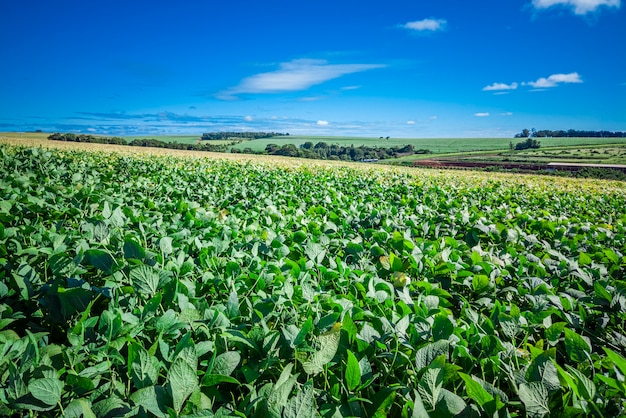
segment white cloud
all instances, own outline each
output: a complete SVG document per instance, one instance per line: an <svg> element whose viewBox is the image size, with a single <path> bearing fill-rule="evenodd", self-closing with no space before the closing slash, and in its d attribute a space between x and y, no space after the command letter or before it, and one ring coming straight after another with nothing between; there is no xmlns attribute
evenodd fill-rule
<svg viewBox="0 0 626 418"><path fill-rule="evenodd" d="M400 26L406 29L417 31L433 31L444 30L447 23L446 19L423 19L423 20L408 22Z"/></svg>
<svg viewBox="0 0 626 418"><path fill-rule="evenodd" d="M311 87L348 74L385 67L385 65L377 64L329 64L324 60L298 59L280 64L280 68L274 71L257 74L244 79L236 86L218 94L219 99L235 99L238 94L256 94L289 92L306 90Z"/></svg>
<svg viewBox="0 0 626 418"><path fill-rule="evenodd" d="M244 119L244 120L249 121L253 121L253 117L248 115L249 116L245 116Z"/></svg>
<svg viewBox="0 0 626 418"><path fill-rule="evenodd" d="M413 120L408 120L410 121L405 122L410 125L414 125L416 122Z"/></svg>
<svg viewBox="0 0 626 418"><path fill-rule="evenodd" d="M319 120L315 123L320 126L325 126L329 125L329 122L325 120Z"/></svg>
<svg viewBox="0 0 626 418"><path fill-rule="evenodd" d="M594 11L601 6L614 7L620 8L621 0L533 0L532 3L536 9L544 9L552 7L552 6L561 5L573 8L576 15L583 15Z"/></svg>
<svg viewBox="0 0 626 418"><path fill-rule="evenodd" d="M514 114L511 112L505 112L501 113L501 116L511 116Z"/></svg>
<svg viewBox="0 0 626 418"><path fill-rule="evenodd" d="M429 118L430 120L434 120L438 119L438 116L434 115Z"/></svg>
<svg viewBox="0 0 626 418"><path fill-rule="evenodd" d="M517 89L518 85L518 83L514 82L510 84L500 83L494 83L490 85L486 86L481 90L485 91L496 91L509 90L513 90Z"/></svg>
<svg viewBox="0 0 626 418"><path fill-rule="evenodd" d="M488 112L477 112L479 113L475 113L474 116L479 117L486 117L490 116L490 113Z"/></svg>
<svg viewBox="0 0 626 418"><path fill-rule="evenodd" d="M555 87L560 84L567 83L581 83L583 82L580 76L576 71L572 73L564 74L554 74L547 77L543 77L533 82L523 83L531 86L535 88L548 88Z"/></svg>

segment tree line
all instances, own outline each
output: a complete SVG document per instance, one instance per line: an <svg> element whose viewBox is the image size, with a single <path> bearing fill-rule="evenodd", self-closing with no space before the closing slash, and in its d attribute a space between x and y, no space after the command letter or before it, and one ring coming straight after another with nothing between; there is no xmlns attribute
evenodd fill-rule
<svg viewBox="0 0 626 418"><path fill-rule="evenodd" d="M374 161L415 154L431 154L432 151L425 149L415 149L413 145L385 147L373 147L362 145L357 147L353 145L345 146L323 142L316 143L306 142L298 147L293 144L287 144L280 146L276 144L268 144L264 151L255 151L248 147L241 150L232 147L238 144L241 140L227 143L215 144L199 141L194 144L174 142L167 142L156 139L135 139L129 142L120 137L109 137L85 134L61 133L55 133L48 136L49 140L134 146L150 147L185 150L240 153L274 155L315 159L354 161Z"/></svg>
<svg viewBox="0 0 626 418"><path fill-rule="evenodd" d="M319 142L315 144L311 142L305 142L298 147L293 144L287 144L280 146L276 144L268 144L265 149L261 154L328 160L361 161L375 161L384 159L395 158L406 155L419 154L429 154L433 152L426 149L420 149L416 150L413 145L408 144L403 146L381 147L372 147L364 145L356 147L353 145L347 146L343 146L336 144L329 144L325 142ZM247 153L255 153L249 147L240 152ZM238 152L233 149L231 152Z"/></svg>
<svg viewBox="0 0 626 418"><path fill-rule="evenodd" d="M239 139L243 139L252 140L257 139L270 138L280 136L289 136L289 133L265 132L211 132L207 133L203 133L200 140L227 140L235 138Z"/></svg>
<svg viewBox="0 0 626 418"><path fill-rule="evenodd" d="M200 151L217 152L227 152L231 146L235 145L241 141L234 141L229 143L223 144L195 143L195 144L172 142L167 142L156 139L135 139L129 142L123 138L117 137L111 137L82 134L64 133L66 134L55 133L47 137L50 140L65 141L121 145L134 146L151 147L172 149Z"/></svg>
<svg viewBox="0 0 626 418"><path fill-rule="evenodd" d="M626 132L615 131L617 132L602 130L604 131L578 130L571 129L567 130L537 130L533 129L524 129L519 133L515 135L515 138L542 137L583 137L606 138L622 138L626 137Z"/></svg>

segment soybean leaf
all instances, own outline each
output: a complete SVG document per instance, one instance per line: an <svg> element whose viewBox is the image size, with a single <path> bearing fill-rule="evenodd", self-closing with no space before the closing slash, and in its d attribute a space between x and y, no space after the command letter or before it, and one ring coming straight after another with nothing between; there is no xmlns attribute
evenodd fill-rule
<svg viewBox="0 0 626 418"><path fill-rule="evenodd" d="M32 396L48 405L56 405L60 400L63 387L63 383L57 378L39 378L31 381L28 385L28 389Z"/></svg>
<svg viewBox="0 0 626 418"><path fill-rule="evenodd" d="M303 367L306 373L311 374L317 374L321 372L326 364L328 364L333 358L339 346L341 323L336 323L328 332L319 336L318 342L320 349L312 354L307 361L303 362Z"/></svg>
<svg viewBox="0 0 626 418"><path fill-rule="evenodd" d="M624 375L626 375L626 358L610 349L603 347L604 350L609 358L614 364L621 372Z"/></svg>
<svg viewBox="0 0 626 418"><path fill-rule="evenodd" d="M414 391L414 396L412 418L430 418L430 416L427 411L424 405L421 397L418 391Z"/></svg>
<svg viewBox="0 0 626 418"><path fill-rule="evenodd" d="M594 383L581 372L574 368L569 365L566 365L567 369L569 370L570 374L574 376L578 390L578 394L585 400L593 402L596 394L596 388Z"/></svg>
<svg viewBox="0 0 626 418"><path fill-rule="evenodd" d="M75 399L68 405L64 408L64 418L96 418L96 416L91 408L91 402L87 399L82 398L78 399Z"/></svg>
<svg viewBox="0 0 626 418"><path fill-rule="evenodd" d="M465 389L467 394L470 399L474 400L479 406L484 408L490 402L494 401L493 396L483 388L481 384L476 381L470 376L464 373L459 372L458 375L462 378L465 383ZM492 413L496 411L494 411L487 411Z"/></svg>
<svg viewBox="0 0 626 418"><path fill-rule="evenodd" d="M143 260L145 257L145 251L142 246L132 239L129 239L124 241L123 248L124 258L129 259L134 259Z"/></svg>
<svg viewBox="0 0 626 418"><path fill-rule="evenodd" d="M566 351L571 360L575 363L580 363L589 359L591 348L586 340L575 332L568 328L564 328L565 338L565 345Z"/></svg>
<svg viewBox="0 0 626 418"><path fill-rule="evenodd" d="M354 391L361 381L361 372L360 368L359 363L355 355L349 350L347 350L347 358L345 376L346 384L349 391Z"/></svg>
<svg viewBox="0 0 626 418"><path fill-rule="evenodd" d="M532 382L528 383L522 383L519 387L519 396L525 406L527 414L531 417L542 417L548 415L550 412L548 391L541 382Z"/></svg>
<svg viewBox="0 0 626 418"><path fill-rule="evenodd" d="M163 387L157 386L149 386L139 389L130 395L130 401L142 407L148 412L158 417L163 418L168 417L167 410L166 400L168 397Z"/></svg>
<svg viewBox="0 0 626 418"><path fill-rule="evenodd" d="M461 397L446 389L442 387L441 392L441 396L439 401L437 404L436 409L438 413L444 412L448 416L458 416L465 410L467 406L465 402Z"/></svg>
<svg viewBox="0 0 626 418"><path fill-rule="evenodd" d="M431 409L435 409L437 404L439 401L443 384L441 369L437 368L429 368L424 373L418 384L418 389L421 395L428 403L431 407Z"/></svg>
<svg viewBox="0 0 626 418"><path fill-rule="evenodd" d="M295 396L290 399L284 409L284 418L313 418L317 416L317 410L312 387L306 384L303 389L298 391Z"/></svg>
<svg viewBox="0 0 626 418"><path fill-rule="evenodd" d="M428 367L435 358L443 354L448 355L449 347L449 341L445 340L440 340L430 343L423 347L417 350L416 355L416 366L418 370Z"/></svg>
<svg viewBox="0 0 626 418"><path fill-rule="evenodd" d="M167 378L171 391L174 409L179 414L186 400L196 388L198 384L198 379L195 371L183 358L177 358L170 367Z"/></svg>
<svg viewBox="0 0 626 418"><path fill-rule="evenodd" d="M211 373L214 374L221 375L230 376L240 363L241 359L241 354L236 351L229 351L218 355L215 359Z"/></svg>
<svg viewBox="0 0 626 418"><path fill-rule="evenodd" d="M146 295L150 297L154 296L159 287L160 278L155 268L143 264L131 270L129 275L132 285L136 288L138 292Z"/></svg>

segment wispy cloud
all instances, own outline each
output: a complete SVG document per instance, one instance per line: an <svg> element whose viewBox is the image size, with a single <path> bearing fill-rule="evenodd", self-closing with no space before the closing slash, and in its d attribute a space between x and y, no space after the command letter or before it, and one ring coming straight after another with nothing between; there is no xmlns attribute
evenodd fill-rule
<svg viewBox="0 0 626 418"><path fill-rule="evenodd" d="M475 113L474 116L479 117L486 117L490 116L490 113L488 112L477 112L479 113Z"/></svg>
<svg viewBox="0 0 626 418"><path fill-rule="evenodd" d="M503 116L511 116L514 114L511 112L504 112L499 115Z"/></svg>
<svg viewBox="0 0 626 418"><path fill-rule="evenodd" d="M325 120L319 120L315 123L319 126L325 126L329 125L329 122Z"/></svg>
<svg viewBox="0 0 626 418"><path fill-rule="evenodd" d="M486 86L481 90L485 91L498 91L509 90L513 90L517 89L518 85L518 83L514 82L510 84L500 83L494 83L490 85Z"/></svg>
<svg viewBox="0 0 626 418"><path fill-rule="evenodd" d="M261 73L245 78L237 85L218 94L218 98L229 100L235 99L242 94L258 94L281 93L307 90L311 87L349 74L385 67L381 64L330 64L324 60L299 59L280 64L280 68L274 71Z"/></svg>
<svg viewBox="0 0 626 418"><path fill-rule="evenodd" d="M575 14L580 15L584 15L588 13L596 11L600 6L615 7L619 8L621 4L621 0L533 0L532 5L537 9L545 9L559 5L573 8Z"/></svg>
<svg viewBox="0 0 626 418"><path fill-rule="evenodd" d="M447 21L444 19L440 19L428 18L423 20L407 22L407 23L400 25L402 28L420 32L427 31L440 31L446 29Z"/></svg>
<svg viewBox="0 0 626 418"><path fill-rule="evenodd" d="M408 120L406 123L410 125L414 125L416 122L413 120Z"/></svg>
<svg viewBox="0 0 626 418"><path fill-rule="evenodd" d="M537 89L550 88L558 86L559 84L572 83L582 83L583 81L580 76L577 72L565 74L553 74L548 77L544 77L537 79L539 80L523 83L525 85L529 85Z"/></svg>
<svg viewBox="0 0 626 418"><path fill-rule="evenodd" d="M249 122L254 120L252 116L246 115L245 117L244 115L244 120Z"/></svg>

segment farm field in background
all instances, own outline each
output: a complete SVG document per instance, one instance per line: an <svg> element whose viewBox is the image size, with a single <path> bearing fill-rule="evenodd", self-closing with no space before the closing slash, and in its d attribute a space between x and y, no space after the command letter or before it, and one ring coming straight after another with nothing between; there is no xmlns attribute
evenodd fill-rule
<svg viewBox="0 0 626 418"><path fill-rule="evenodd" d="M332 137L295 136L285 136L283 137L245 141L235 146L235 148L242 149L248 147L255 151L263 151L268 144L275 144L279 145L292 144L299 146L307 142L324 142L346 146L353 145L357 147L361 145L385 147L395 146L412 145L417 149L428 149L435 154L454 153L462 153L478 151L508 150L510 142L516 143L522 139L494 138L432 138L428 139L414 138L392 138L388 139L370 138ZM542 148L553 147L592 145L619 144L626 145L626 138L540 138ZM416 155L408 158L424 158Z"/></svg>
<svg viewBox="0 0 626 418"><path fill-rule="evenodd" d="M249 148L256 152L264 151L268 144L286 145L291 144L299 146L307 142L323 142L345 146L353 145L357 147L361 145L385 147L411 145L416 149L428 149L434 154L418 154L384 161L388 163L399 163L431 158L441 154L454 159L470 158L475 160L482 159L496 161L508 158L529 162L571 161L576 162L600 162L610 164L626 164L626 138L537 138L541 143L540 150L527 150L520 152L508 153L510 142L514 144L523 140L518 138L435 138L428 139L416 138L392 138L388 139L370 138L314 136L282 136L278 137L243 141L233 147L240 150ZM167 136L128 136L123 138L129 141L136 139L156 139L167 142L178 142L188 144L195 144L201 135ZM23 140L26 145L28 140L39 141L46 141L49 133L0 133L0 139L15 141ZM229 143L233 141L206 141L213 144Z"/></svg>
<svg viewBox="0 0 626 418"><path fill-rule="evenodd" d="M347 417L352 416L547 416L562 410L571 415L617 416L626 412L626 329L626 183L524 175L430 170L220 154L63 142L57 150L0 144L0 283L0 396L0 415L143 416Z"/></svg>

